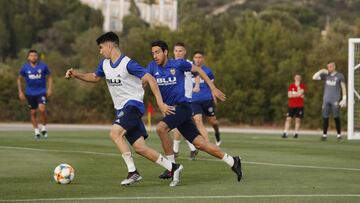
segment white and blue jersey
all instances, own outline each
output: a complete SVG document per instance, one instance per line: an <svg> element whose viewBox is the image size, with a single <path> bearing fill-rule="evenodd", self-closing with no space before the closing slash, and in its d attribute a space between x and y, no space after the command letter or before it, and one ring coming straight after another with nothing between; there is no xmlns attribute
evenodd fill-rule
<svg viewBox="0 0 360 203"><path fill-rule="evenodd" d="M189 98L188 92L188 88L185 87L186 84L185 79L185 72L189 72L192 68L192 64L182 59L174 60L176 59L169 59L165 65L163 66L158 65L155 61L150 62L147 67L150 73L156 80L160 90L162 97L164 101L167 105L174 105L178 104L191 102L191 94Z"/></svg>
<svg viewBox="0 0 360 203"><path fill-rule="evenodd" d="M197 102L213 100L212 92L211 91L210 87L206 84L204 80L200 78L200 91L198 92L193 92L192 97L192 102ZM214 76L212 72L208 67L204 66L201 67L210 79L212 81L214 80ZM195 85L195 75L194 74L193 81L194 87Z"/></svg>
<svg viewBox="0 0 360 203"><path fill-rule="evenodd" d="M145 108L143 103L144 91L142 85L141 78L148 72L145 68L139 65L136 61L132 60L128 56L121 55L119 59L113 64L110 59L103 59L99 64L95 74L100 77L105 77L114 105L115 110L120 110L127 106L133 106L137 107L142 114L144 114Z"/></svg>
<svg viewBox="0 0 360 203"><path fill-rule="evenodd" d="M25 78L26 83L25 94L31 96L46 95L46 78L50 73L50 72L46 64L40 62L38 63L37 63L35 67L31 67L30 63L25 63L22 67L19 72L19 74Z"/></svg>

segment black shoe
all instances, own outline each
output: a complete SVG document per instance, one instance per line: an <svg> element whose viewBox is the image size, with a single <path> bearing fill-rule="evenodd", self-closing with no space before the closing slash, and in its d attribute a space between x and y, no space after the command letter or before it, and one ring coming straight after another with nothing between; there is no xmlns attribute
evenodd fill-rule
<svg viewBox="0 0 360 203"><path fill-rule="evenodd" d="M298 138L298 134L296 133L294 136L294 138Z"/></svg>
<svg viewBox="0 0 360 203"><path fill-rule="evenodd" d="M119 184L126 186L126 185L130 185L140 181L142 180L142 178L138 172L136 171L132 172L129 172L127 178L120 182L122 183Z"/></svg>
<svg viewBox="0 0 360 203"><path fill-rule="evenodd" d="M190 160L195 160L195 156L198 154L199 150L196 149L196 150L190 152Z"/></svg>
<svg viewBox="0 0 360 203"><path fill-rule="evenodd" d="M284 138L288 138L287 133L282 133L284 134L280 137Z"/></svg>
<svg viewBox="0 0 360 203"><path fill-rule="evenodd" d="M35 134L34 138L36 139L40 139L41 138L40 134Z"/></svg>
<svg viewBox="0 0 360 203"><path fill-rule="evenodd" d="M242 175L241 159L237 156L233 157L234 159L234 164L231 168L237 175L237 179L239 182L242 178L243 173Z"/></svg>
<svg viewBox="0 0 360 203"><path fill-rule="evenodd" d="M171 171L165 170L160 176L159 174L159 178L162 179L168 179L172 178L173 174Z"/></svg>
<svg viewBox="0 0 360 203"><path fill-rule="evenodd" d="M47 139L48 137L47 131L45 130L46 131L41 131L41 133L43 137L43 138Z"/></svg>
<svg viewBox="0 0 360 203"><path fill-rule="evenodd" d="M327 141L327 137L322 136L320 139L322 141Z"/></svg>
<svg viewBox="0 0 360 203"><path fill-rule="evenodd" d="M179 155L179 152L174 152L174 156L176 159Z"/></svg>
<svg viewBox="0 0 360 203"><path fill-rule="evenodd" d="M343 140L342 136L338 136L340 137L337 137L337 141L342 141Z"/></svg>

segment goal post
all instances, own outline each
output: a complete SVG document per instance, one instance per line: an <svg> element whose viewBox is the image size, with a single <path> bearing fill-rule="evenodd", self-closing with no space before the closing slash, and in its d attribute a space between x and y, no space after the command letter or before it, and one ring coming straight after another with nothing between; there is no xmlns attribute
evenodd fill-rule
<svg viewBox="0 0 360 203"><path fill-rule="evenodd" d="M347 136L349 140L360 140L360 38L350 38L348 43L348 113L348 121Z"/></svg>

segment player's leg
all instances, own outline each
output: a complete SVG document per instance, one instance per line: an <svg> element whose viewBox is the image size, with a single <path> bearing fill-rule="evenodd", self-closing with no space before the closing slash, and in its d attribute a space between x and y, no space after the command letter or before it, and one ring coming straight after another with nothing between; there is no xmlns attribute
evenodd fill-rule
<svg viewBox="0 0 360 203"><path fill-rule="evenodd" d="M321 138L322 141L326 141L327 139L327 132L329 124L329 118L331 110L331 106L328 102L324 101L322 107L323 126L323 134Z"/></svg>
<svg viewBox="0 0 360 203"><path fill-rule="evenodd" d="M28 102L28 106L30 110L30 116L32 125L34 130L35 138L35 139L39 139L40 137L40 132L38 128L37 116L37 112L38 104L36 98L37 97L27 95L26 97Z"/></svg>
<svg viewBox="0 0 360 203"><path fill-rule="evenodd" d="M177 157L179 152L179 148L181 140L181 136L180 132L176 129L174 129L173 132L173 149L175 157Z"/></svg>
<svg viewBox="0 0 360 203"><path fill-rule="evenodd" d="M301 125L301 121L304 115L304 108L302 107L298 107L296 112L295 119L295 131L294 138L298 138L299 134L298 135L299 131Z"/></svg>
<svg viewBox="0 0 360 203"><path fill-rule="evenodd" d="M157 124L156 129L157 133L161 141L164 152L168 160L175 163L175 158L173 150L172 142L168 133L171 129L164 121L161 121Z"/></svg>
<svg viewBox="0 0 360 203"><path fill-rule="evenodd" d="M292 108L288 107L288 111L286 115L286 118L284 126L284 131L282 137L282 138L286 138L288 137L288 133L290 129L292 119L294 115L294 108Z"/></svg>
<svg viewBox="0 0 360 203"><path fill-rule="evenodd" d="M341 128L340 113L340 105L339 107L338 102L334 102L336 103L333 103L332 107L332 111L334 118L337 134L337 141L342 140L341 132Z"/></svg>
<svg viewBox="0 0 360 203"><path fill-rule="evenodd" d="M209 116L207 117L209 122L213 128L215 133L216 143L217 146L220 146L221 142L220 134L219 130L219 126L218 121L216 118L216 116Z"/></svg>
<svg viewBox="0 0 360 203"><path fill-rule="evenodd" d="M46 137L47 139L48 135L46 127L47 121L46 104L46 97L45 95L41 95L37 97L37 101L39 106L40 118L40 123L42 124L41 129L41 134L42 134L45 139Z"/></svg>

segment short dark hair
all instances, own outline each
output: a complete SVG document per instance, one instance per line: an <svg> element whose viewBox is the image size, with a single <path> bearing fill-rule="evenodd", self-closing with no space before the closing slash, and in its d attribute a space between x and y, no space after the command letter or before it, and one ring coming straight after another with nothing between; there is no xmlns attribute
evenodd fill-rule
<svg viewBox="0 0 360 203"><path fill-rule="evenodd" d="M157 40L159 41L155 41L151 43L151 47L159 46L162 50L164 52L166 50L168 50L168 46L167 43L161 40Z"/></svg>
<svg viewBox="0 0 360 203"><path fill-rule="evenodd" d="M180 46L186 48L184 43L182 42L177 42L174 44L174 48L176 46Z"/></svg>
<svg viewBox="0 0 360 203"><path fill-rule="evenodd" d="M103 43L106 42L112 42L119 46L119 38L115 33L110 31L110 32L105 33L100 36L96 39L96 41L98 45Z"/></svg>
<svg viewBox="0 0 360 203"><path fill-rule="evenodd" d="M194 57L196 54L199 54L203 56L205 55L203 51L195 51L193 54Z"/></svg>
<svg viewBox="0 0 360 203"><path fill-rule="evenodd" d="M31 53L36 53L38 55L40 54L36 51L38 50L32 49L30 49L27 54L28 57Z"/></svg>

